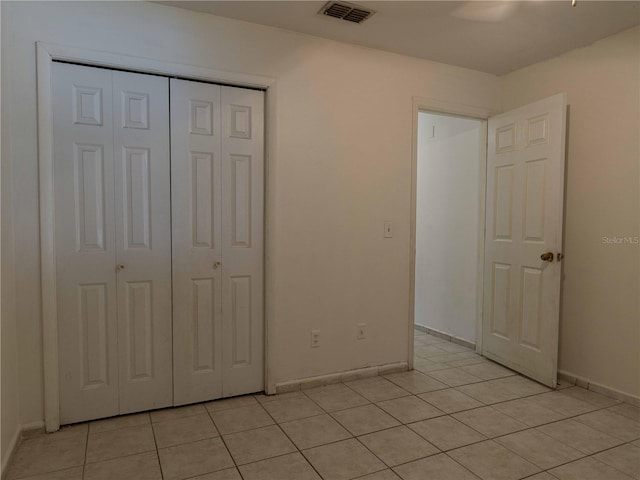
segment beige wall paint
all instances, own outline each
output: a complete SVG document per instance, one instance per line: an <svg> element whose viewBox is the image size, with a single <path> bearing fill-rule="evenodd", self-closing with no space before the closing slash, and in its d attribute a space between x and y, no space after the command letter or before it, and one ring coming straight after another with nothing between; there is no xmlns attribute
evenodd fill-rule
<svg viewBox="0 0 640 480"><path fill-rule="evenodd" d="M272 383L379 364L406 361L408 353L409 280L409 234L412 134L412 96L417 96L499 110L501 79L482 73L155 4L74 2L64 4L19 2L6 5L13 36L7 61L14 82L8 96L11 104L13 176L16 186L14 207L17 274L18 339L21 423L29 423L43 419L42 350L39 292L39 230L38 226L35 41L41 41L277 78L277 96L271 126L275 128L273 153L269 161L269 261L273 269L270 337ZM356 323L367 322L369 339L356 341ZM310 330L320 329L322 347L310 349ZM383 239L383 222L388 219L394 223L394 239Z"/></svg>
<svg viewBox="0 0 640 480"><path fill-rule="evenodd" d="M12 185L11 163L9 159L9 133L8 112L6 102L8 87L8 68L2 68L0 83L2 136L0 143L1 160L0 165L0 216L2 224L0 239L0 379L0 461L3 472L7 463L10 452L17 439L20 427L18 397L18 357L16 343L16 327L14 265ZM5 54L7 42L5 4L0 3L2 58Z"/></svg>
<svg viewBox="0 0 640 480"><path fill-rule="evenodd" d="M640 244L615 245L603 243L603 237L638 237L640 233L639 209L640 205L640 107L640 26L553 59L524 68L503 77L503 110L510 109L559 92L567 92L570 106L566 182L565 251L559 365L560 370L640 398Z"/></svg>

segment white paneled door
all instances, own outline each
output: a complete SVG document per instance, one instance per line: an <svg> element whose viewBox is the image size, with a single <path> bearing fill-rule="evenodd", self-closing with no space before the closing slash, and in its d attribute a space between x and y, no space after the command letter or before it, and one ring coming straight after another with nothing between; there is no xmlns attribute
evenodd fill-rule
<svg viewBox="0 0 640 480"><path fill-rule="evenodd" d="M172 405L171 256L168 79L159 77L58 63L54 63L54 170L57 261L56 265L58 313L61 424Z"/></svg>
<svg viewBox="0 0 640 480"><path fill-rule="evenodd" d="M61 423L70 423L119 414L118 383L116 267L114 169L112 73L105 70L53 63L53 125L54 149L56 276L59 353L60 413Z"/></svg>
<svg viewBox="0 0 640 480"><path fill-rule="evenodd" d="M53 63L53 105L56 271L60 400L60 419L63 424L261 391L264 385L263 257L264 135L264 94L260 91L68 64Z"/></svg>
<svg viewBox="0 0 640 480"><path fill-rule="evenodd" d="M172 160L174 384L175 405L184 404L262 390L264 384L263 341L263 196L264 170L263 145L263 116L264 94L258 91L173 79L171 83Z"/></svg>
<svg viewBox="0 0 640 480"><path fill-rule="evenodd" d="M113 71L114 161L117 299L120 406L120 414L163 407L172 404L171 226L169 119L167 114L169 107L168 78Z"/></svg>
<svg viewBox="0 0 640 480"><path fill-rule="evenodd" d="M551 387L556 385L557 368L564 187L566 95L560 94L489 119L488 131L487 188L485 243L483 348L484 355Z"/></svg>

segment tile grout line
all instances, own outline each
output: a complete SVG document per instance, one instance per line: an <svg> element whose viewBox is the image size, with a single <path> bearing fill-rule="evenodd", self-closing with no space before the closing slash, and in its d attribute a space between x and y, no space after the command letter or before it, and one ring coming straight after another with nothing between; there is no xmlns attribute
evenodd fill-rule
<svg viewBox="0 0 640 480"><path fill-rule="evenodd" d="M155 429L153 426L152 417L151 419L151 415L148 411L149 421L149 425L151 429L154 441L156 458L159 466L161 479L164 480L164 470L163 470L159 455L159 450L157 442L156 434Z"/></svg>
<svg viewBox="0 0 640 480"><path fill-rule="evenodd" d="M90 426L88 422L87 424L87 430L85 444L85 449L84 458L82 466L82 479L84 480L86 475L86 467L88 451L89 439Z"/></svg>
<svg viewBox="0 0 640 480"><path fill-rule="evenodd" d="M216 423L212 415L211 411L205 407L205 409L210 419L219 435L219 437L227 452L236 470L242 479L244 479L244 477L240 471L238 465L229 448L223 436L222 432ZM235 433L240 433L239 431ZM259 404L259 402L255 401ZM240 408L242 407L237 407ZM220 469L223 470L225 469ZM209 472L212 473L214 472Z"/></svg>
<svg viewBox="0 0 640 480"><path fill-rule="evenodd" d="M293 453L299 453L305 461L321 479L323 478L320 473L312 463L304 454L293 440L280 425L276 420L266 408L262 407L269 416L275 423L278 428L293 446L297 452L291 452ZM318 405L311 399L303 393L304 397L307 398L319 407L323 411L322 407ZM302 417L305 418L312 418L310 417ZM286 454L282 456L291 454L291 453ZM295 419L290 421L296 421ZM275 458L274 456L269 458Z"/></svg>

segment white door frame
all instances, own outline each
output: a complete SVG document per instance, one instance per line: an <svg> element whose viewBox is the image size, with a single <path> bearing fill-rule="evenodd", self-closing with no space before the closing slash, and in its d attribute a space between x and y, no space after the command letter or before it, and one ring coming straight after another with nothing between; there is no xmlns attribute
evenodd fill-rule
<svg viewBox="0 0 640 480"><path fill-rule="evenodd" d="M58 347L56 284L55 219L54 212L52 68L52 61L63 61L99 67L121 69L136 72L255 88L266 89L265 148L265 256L264 260L265 284L265 390L269 393L275 393L275 384L270 384L270 351L268 347L272 332L268 327L273 316L273 288L274 268L270 261L274 247L271 240L270 227L273 221L274 189L269 187L274 177L272 173L276 158L275 141L276 136L275 123L276 79L271 77L243 74L155 60L110 52L96 51L60 45L37 42L36 47L37 73L39 200L40 218L41 288L43 343L44 399L45 428L47 432L57 431L60 426L59 408Z"/></svg>
<svg viewBox="0 0 640 480"><path fill-rule="evenodd" d="M409 329L408 362L409 368L413 369L414 351L415 293L416 228L417 194L418 120L420 112L445 114L483 120L482 136L484 135L486 148L487 123L488 118L500 112L486 107L481 107L455 102L448 102L429 98L413 97L411 187L410 238L410 256ZM478 244L478 265L476 315L476 352L481 353L482 349L483 278L484 262L484 245L486 182L486 149L485 154L480 166L480 188Z"/></svg>

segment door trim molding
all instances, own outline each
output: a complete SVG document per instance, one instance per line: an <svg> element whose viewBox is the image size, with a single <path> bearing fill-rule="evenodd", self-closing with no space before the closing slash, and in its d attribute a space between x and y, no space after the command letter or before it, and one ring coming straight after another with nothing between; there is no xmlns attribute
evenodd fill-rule
<svg viewBox="0 0 640 480"><path fill-rule="evenodd" d="M486 154L487 122L488 118L499 113L498 111L487 107L482 107L461 103L444 101L431 98L413 97L412 120L411 193L410 218L410 245L409 312L408 361L409 369L413 369L414 351L415 293L416 228L417 192L417 174L418 116L419 112L439 113L483 120L482 133L485 143L484 161L481 163L480 176L479 222L478 241L479 248L478 257L477 295L476 312L476 329L475 350L480 354L482 350L483 277L484 263L484 236L486 184Z"/></svg>
<svg viewBox="0 0 640 480"><path fill-rule="evenodd" d="M273 291L274 267L271 261L274 246L271 241L270 227L273 222L274 189L268 188L272 180L276 154L276 121L275 108L277 84L276 78L231 72L108 52L91 50L49 43L36 42L38 129L38 157L40 226L41 282L41 308L43 339L44 405L45 428L48 433L60 429L60 420L57 308L55 237L53 147L52 61L62 61L100 67L217 83L231 84L235 86L265 89L265 173L264 258L265 304L264 328L265 352L265 390L269 393L275 392L275 384L271 383L269 340L272 334L269 324L273 314Z"/></svg>

